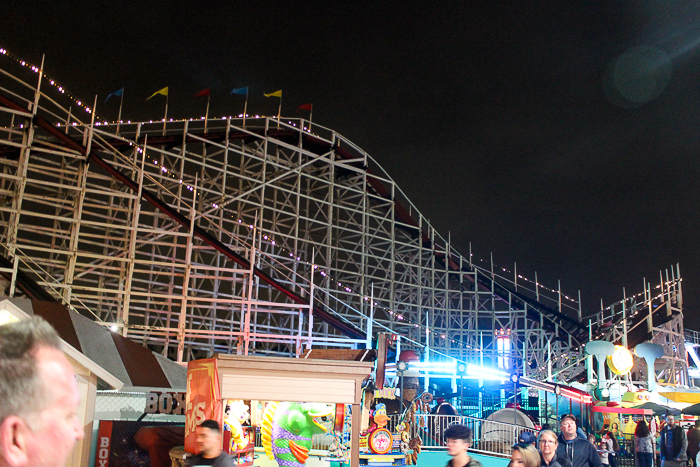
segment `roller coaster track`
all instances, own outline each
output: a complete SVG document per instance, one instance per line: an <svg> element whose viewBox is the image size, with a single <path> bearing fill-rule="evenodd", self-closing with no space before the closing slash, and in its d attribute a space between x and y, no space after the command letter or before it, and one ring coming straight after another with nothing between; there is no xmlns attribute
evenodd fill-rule
<svg viewBox="0 0 700 467"><path fill-rule="evenodd" d="M34 123L42 128L67 147L76 151L105 170L121 183L136 193L141 192L141 196L152 205L166 214L182 227L189 229L190 225L190 220L172 208L148 190L139 190L138 184L115 168L96 153L101 149L109 150L109 148L101 148L97 145L89 153L87 147L67 136L40 116L35 116ZM251 265L249 261L236 253L214 237L198 226L194 226L191 234L201 239L206 243L238 264L245 269L250 269ZM365 336L361 331L341 321L319 308L315 308L313 313L349 337L361 339ZM278 290L298 304L309 305L309 301L287 288L258 268L253 268L255 276L261 279ZM22 107L0 95L0 102L7 107L19 111L23 111Z"/></svg>
<svg viewBox="0 0 700 467"><path fill-rule="evenodd" d="M517 369L529 365L543 369L551 353L581 358L589 327L568 315L560 299L544 303L535 293L471 262L439 235L371 156L337 133L319 126L307 130L308 122L263 118L246 122L230 118L211 122L206 130L198 121L173 123L167 131L155 128L163 122L125 125L115 134L114 127L81 122L39 90L24 83L24 93L0 86L0 116L4 115L5 137L0 137L0 199L0 213L8 259L18 274L4 277L27 295L37 291L12 256L21 251L22 261L38 261L53 276L32 277L38 284L56 282L66 303L78 297L106 321L121 324L131 337L161 348L164 354L177 345L191 358L196 349L234 352L241 339L250 339L251 351L276 354L292 353L308 335L309 344L325 346L344 345L340 333L355 345L364 340L372 314L375 332L382 327L405 338L402 346L431 349L460 359L499 358L494 332L507 329L515 343L510 358ZM183 186L198 186L196 196ZM47 205L53 214L40 218Z"/></svg>
<svg viewBox="0 0 700 467"><path fill-rule="evenodd" d="M528 311L528 318L534 321L539 321L540 317L537 312L542 315L547 331L554 332L556 322L579 346L585 338L586 329L579 323L570 317L509 288L482 274L478 280L478 287L485 291L493 288L495 296L502 300L508 300L510 294L533 308ZM59 130L43 118L36 115L34 122L50 134L61 144L78 152L104 169L135 193L139 191L137 183L117 170L96 154L100 151L123 150L142 142L115 138L106 140L108 146L102 146L97 142L88 155L88 148ZM354 161L349 152L337 146L332 148L328 143L309 134L302 133L303 143L302 148L319 155L332 150L342 159L350 161L350 165L360 168L361 162ZM196 225L192 233L246 269L250 267L249 261L234 252ZM184 228L189 228L190 221L147 190L143 190L142 195L144 199L169 216ZM396 204L396 214L409 232L415 236L420 235L424 246L430 249L430 240L425 232L419 232L418 224L403 205ZM359 339L363 337L362 331L349 326L320 309L314 309L317 316L348 336ZM280 284L275 279L255 267L255 275L280 291L299 304L309 305L308 301ZM226 132L202 133L188 136L186 143L221 143L227 140ZM151 137L148 142L149 147L172 147L181 143L181 135L167 135L159 137ZM373 190L376 195L386 199L390 198L390 193L379 179L368 173L368 188ZM294 131L269 129L266 136L289 143L299 136ZM0 156L11 157L19 157L19 148L6 147L0 150ZM0 95L0 103L11 109L19 111L24 110L20 105ZM241 140L252 139L250 132L239 132L228 135L228 140ZM453 272L459 270L459 265L450 258L446 263ZM436 254L436 260L445 265L445 255ZM464 271L473 271L473 268L467 267ZM251 131L261 133L262 129Z"/></svg>

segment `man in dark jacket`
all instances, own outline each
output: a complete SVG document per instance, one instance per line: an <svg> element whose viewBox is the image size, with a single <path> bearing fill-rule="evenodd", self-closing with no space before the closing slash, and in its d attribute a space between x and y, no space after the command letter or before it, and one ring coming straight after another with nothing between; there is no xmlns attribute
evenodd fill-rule
<svg viewBox="0 0 700 467"><path fill-rule="evenodd" d="M700 420L698 420L692 429L688 431L687 436L688 444L688 448L687 450L689 459L695 467L699 467L696 464L696 458L699 451L700 453Z"/></svg>
<svg viewBox="0 0 700 467"><path fill-rule="evenodd" d="M659 448L662 460L661 467L684 467L687 460L687 454L688 440L685 432L680 426L675 424L675 417L672 415L666 415L667 424L661 431Z"/></svg>
<svg viewBox="0 0 700 467"><path fill-rule="evenodd" d="M572 413L562 416L560 424L561 430L558 441L557 453L565 457L571 461L574 467L602 467L601 461L595 446L588 441L586 437L581 436L577 433L576 418Z"/></svg>
<svg viewBox="0 0 700 467"><path fill-rule="evenodd" d="M222 438L219 423L214 420L205 420L196 428L197 438L196 444L200 453L188 459L187 465L190 467L206 466L221 467L235 467L236 465L230 456L223 452L222 445Z"/></svg>

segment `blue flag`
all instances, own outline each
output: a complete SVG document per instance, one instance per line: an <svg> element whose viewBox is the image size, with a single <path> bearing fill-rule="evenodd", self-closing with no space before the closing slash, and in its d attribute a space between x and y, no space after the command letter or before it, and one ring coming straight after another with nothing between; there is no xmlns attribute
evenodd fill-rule
<svg viewBox="0 0 700 467"><path fill-rule="evenodd" d="M124 89L125 88L122 88L118 90L109 94L106 99L105 102L105 103L112 97L121 97L123 93Z"/></svg>
<svg viewBox="0 0 700 467"><path fill-rule="evenodd" d="M230 94L247 95L248 95L248 87L243 87L241 88L236 88L232 90Z"/></svg>

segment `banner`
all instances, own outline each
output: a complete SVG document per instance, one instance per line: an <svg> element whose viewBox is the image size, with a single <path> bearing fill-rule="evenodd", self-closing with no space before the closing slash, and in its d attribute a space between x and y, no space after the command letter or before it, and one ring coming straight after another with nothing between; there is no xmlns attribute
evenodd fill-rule
<svg viewBox="0 0 700 467"><path fill-rule="evenodd" d="M109 458L111 443L113 421L99 421L98 437L96 453L95 466L98 467L109 467Z"/></svg>
<svg viewBox="0 0 700 467"><path fill-rule="evenodd" d="M132 467L137 466L168 467L172 465L170 454L171 449L182 446L184 439L184 427L182 423L172 422L132 421L109 421L101 420L99 425L94 467Z"/></svg>
<svg viewBox="0 0 700 467"><path fill-rule="evenodd" d="M205 419L214 419L223 427L223 410L220 392L216 359L193 360L188 363L186 407L186 418L185 451L196 454L196 429Z"/></svg>

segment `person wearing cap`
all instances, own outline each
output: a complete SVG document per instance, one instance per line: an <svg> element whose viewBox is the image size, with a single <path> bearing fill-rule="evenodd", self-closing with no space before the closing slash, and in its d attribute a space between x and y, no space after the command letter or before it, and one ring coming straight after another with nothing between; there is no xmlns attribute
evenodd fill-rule
<svg viewBox="0 0 700 467"><path fill-rule="evenodd" d="M596 448L586 438L577 432L577 418L572 414L567 414L561 417L560 426L561 432L558 438L558 442L557 453L569 460L574 467L603 467Z"/></svg>
<svg viewBox="0 0 700 467"><path fill-rule="evenodd" d="M659 447L661 458L661 467L684 467L687 460L687 452L688 442L686 432L680 426L675 424L675 417L669 413L666 417L667 424L661 431Z"/></svg>
<svg viewBox="0 0 700 467"><path fill-rule="evenodd" d="M477 460L468 455L468 449L471 445L472 439L472 430L466 425L455 424L448 427L444 432L444 437L446 438L447 452L453 458L448 462L447 467L482 467L481 463Z"/></svg>
<svg viewBox="0 0 700 467"><path fill-rule="evenodd" d="M527 431L523 431L520 435L518 439L518 444L526 446L529 445L536 443L537 439L535 435L531 432Z"/></svg>

